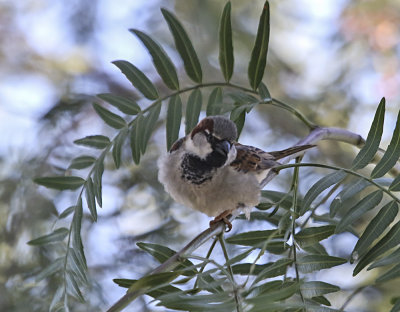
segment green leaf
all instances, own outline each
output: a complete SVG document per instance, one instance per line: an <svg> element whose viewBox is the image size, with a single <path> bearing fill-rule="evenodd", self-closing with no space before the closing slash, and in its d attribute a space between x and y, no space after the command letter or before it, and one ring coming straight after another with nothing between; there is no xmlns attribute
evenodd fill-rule
<svg viewBox="0 0 400 312"><path fill-rule="evenodd" d="M142 115L138 115L136 119L134 121L130 130L130 143L133 161L136 163L134 164L139 164L140 160L141 152L141 147L142 143L145 124L144 123L144 118Z"/></svg>
<svg viewBox="0 0 400 312"><path fill-rule="evenodd" d="M395 163L399 161L400 153L400 110L398 115L395 129L390 143L385 153L372 172L371 175L372 178L377 178L381 177L394 167Z"/></svg>
<svg viewBox="0 0 400 312"><path fill-rule="evenodd" d="M253 270L251 274L257 276L253 283L254 284L264 279L274 277L285 274L287 266L291 264L293 260L286 258L284 258L277 261L264 264L255 264ZM251 263L242 263L231 266L234 274L249 275L253 264Z"/></svg>
<svg viewBox="0 0 400 312"><path fill-rule="evenodd" d="M174 142L178 139L182 116L182 103L179 95L175 95L170 98L168 105L167 115L166 128L167 150L169 151Z"/></svg>
<svg viewBox="0 0 400 312"><path fill-rule="evenodd" d="M359 262L355 268L353 272L353 276L357 275L360 271L370 263L383 254L387 251L397 246L400 242L400 222L397 222L383 238L371 248L367 254L361 258Z"/></svg>
<svg viewBox="0 0 400 312"><path fill-rule="evenodd" d="M255 247L251 247L243 252L231 258L227 261L226 261L225 265L230 265L241 261L247 257L256 249Z"/></svg>
<svg viewBox="0 0 400 312"><path fill-rule="evenodd" d="M138 37L146 47L152 58L153 63L157 71L164 82L169 89L175 90L179 89L179 83L177 74L174 66L171 60L162 47L149 36L141 31L134 29L129 30Z"/></svg>
<svg viewBox="0 0 400 312"><path fill-rule="evenodd" d="M268 102L272 101L272 97L266 85L262 82L261 82L258 87L258 91L259 95L263 101Z"/></svg>
<svg viewBox="0 0 400 312"><path fill-rule="evenodd" d="M332 305L331 303L326 297L322 296L315 296L317 297L313 297L312 300L313 301L319 304L326 305L326 306L330 306ZM319 309L315 310L318 311L318 310Z"/></svg>
<svg viewBox="0 0 400 312"><path fill-rule="evenodd" d="M254 297L259 295L260 294L266 293L272 291L273 291L282 287L283 283L281 280L275 280L270 282L264 283L258 286L252 287L247 291L245 293L246 298L249 294L250 295Z"/></svg>
<svg viewBox="0 0 400 312"><path fill-rule="evenodd" d="M355 170L363 168L368 165L375 155L378 149L382 134L383 130L384 119L385 109L385 98L382 98L375 114L375 116L369 132L364 146L357 155L353 161L352 165L352 169Z"/></svg>
<svg viewBox="0 0 400 312"><path fill-rule="evenodd" d="M257 305L253 306L249 312L255 312L278 311L283 311L298 312L302 311L313 312L340 312L339 310L326 307L322 306L319 304L314 304L313 301L308 300L308 302L303 303L300 301L293 300L289 300L282 302L277 303L263 302L260 300Z"/></svg>
<svg viewBox="0 0 400 312"><path fill-rule="evenodd" d="M116 129L120 129L126 126L126 123L124 119L118 115L113 113L106 109L96 103L93 103L93 106L98 115L101 117L106 124Z"/></svg>
<svg viewBox="0 0 400 312"><path fill-rule="evenodd" d="M369 266L367 270L370 270L377 267L385 266L394 264L400 262L400 247L393 252L386 256L378 260Z"/></svg>
<svg viewBox="0 0 400 312"><path fill-rule="evenodd" d="M200 89L195 89L190 95L187 102L186 111L186 127L185 132L186 134L190 133L193 128L197 125L202 105L202 95Z"/></svg>
<svg viewBox="0 0 400 312"><path fill-rule="evenodd" d="M137 280L133 279L126 279L120 278L122 279L113 279L113 282L119 286L123 288L128 288L134 284Z"/></svg>
<svg viewBox="0 0 400 312"><path fill-rule="evenodd" d="M396 299L392 299L391 304L392 302L393 306L391 310L389 311L392 312L399 312L400 310L400 299L398 296Z"/></svg>
<svg viewBox="0 0 400 312"><path fill-rule="evenodd" d="M347 227L357 220L362 216L368 211L372 209L378 205L382 199L384 193L380 190L375 191L369 194L350 209L344 216L337 225L335 233L339 233L345 231Z"/></svg>
<svg viewBox="0 0 400 312"><path fill-rule="evenodd" d="M232 91L228 93L228 96L237 104L241 106L245 104L258 104L259 100L259 99L252 95L244 92L242 91ZM249 110L251 109L247 109L247 112L251 111Z"/></svg>
<svg viewBox="0 0 400 312"><path fill-rule="evenodd" d="M399 210L396 201L393 200L384 206L378 213L371 221L358 241L351 255L357 255L358 258L363 255L372 244L389 226L396 216Z"/></svg>
<svg viewBox="0 0 400 312"><path fill-rule="evenodd" d="M75 207L76 206L72 206L70 207L69 207L62 212L59 216L59 219L62 219L68 217L73 211L74 213Z"/></svg>
<svg viewBox="0 0 400 312"><path fill-rule="evenodd" d="M207 106L206 111L207 116L219 115L221 111L223 99L222 90L220 87L216 87L211 92L209 97Z"/></svg>
<svg viewBox="0 0 400 312"><path fill-rule="evenodd" d="M74 249L75 253L78 258L81 265L87 269L86 259L85 256L82 242L81 237L81 226L83 213L82 202L81 197L75 209L75 212L72 221L72 227L71 231L72 235L72 248Z"/></svg>
<svg viewBox="0 0 400 312"><path fill-rule="evenodd" d="M224 77L228 83L231 78L233 73L234 59L232 39L231 13L231 3L232 2L228 1L225 6L222 14L219 29L219 61L222 73L223 73Z"/></svg>
<svg viewBox="0 0 400 312"><path fill-rule="evenodd" d="M244 109L239 115L234 118L236 119L232 119L234 116L231 115L235 112L232 111L230 118L235 124L237 128L238 137L239 137L243 129L245 122L246 115L246 111Z"/></svg>
<svg viewBox="0 0 400 312"><path fill-rule="evenodd" d="M178 288L170 285L168 285L161 288L151 291L147 293L150 297L157 298L163 295L179 291L181 291L182 290ZM119 286L124 288L128 288L134 284L138 280L130 279L113 279L113 282L117 284Z"/></svg>
<svg viewBox="0 0 400 312"><path fill-rule="evenodd" d="M400 277L400 264L398 264L388 271L380 276L380 277L376 279L376 283L381 283L386 282L393 279L398 278Z"/></svg>
<svg viewBox="0 0 400 312"><path fill-rule="evenodd" d="M120 167L121 159L121 152L122 146L128 134L128 128L124 128L124 129L120 131L120 132L117 136L114 141L112 152L114 163L117 169Z"/></svg>
<svg viewBox="0 0 400 312"><path fill-rule="evenodd" d="M341 265L347 262L347 260L342 258L327 255L315 254L313 255L306 255L298 258L297 265L298 263L298 269L303 273L311 273L311 272L329 268L336 266Z"/></svg>
<svg viewBox="0 0 400 312"><path fill-rule="evenodd" d="M208 291L212 293L220 293L224 292L223 288L221 287L225 282L226 284L226 280L225 278L215 279L211 276L211 272L210 274L206 273L202 273L197 275L198 279L198 287L199 289Z"/></svg>
<svg viewBox="0 0 400 312"><path fill-rule="evenodd" d="M51 233L37 238L27 242L27 244L34 246L42 245L59 242L65 239L69 232L68 229L63 227L64 228L59 228L55 230Z"/></svg>
<svg viewBox="0 0 400 312"><path fill-rule="evenodd" d="M89 283L88 282L86 274L86 266L82 263L81 262L77 254L73 248L69 248L68 257L68 267L70 271L74 273L81 283L85 284Z"/></svg>
<svg viewBox="0 0 400 312"><path fill-rule="evenodd" d="M43 186L47 188L55 189L60 190L74 190L78 188L84 184L85 180L79 177L73 176L56 176L54 177L45 177L35 178L34 181L35 183Z"/></svg>
<svg viewBox="0 0 400 312"><path fill-rule="evenodd" d="M274 191L267 191L263 190L262 192L261 190L261 197L273 203L274 205L279 204L279 206L285 209L291 209L293 201L293 197L287 193ZM299 205L303 205L303 201L302 200L298 198L298 203Z"/></svg>
<svg viewBox="0 0 400 312"><path fill-rule="evenodd" d="M328 188L333 185L340 182L341 181L346 177L347 173L341 170L339 170L327 175L316 182L308 191L304 197L302 207L300 211L300 215L303 215L310 207L312 203L317 197L320 194Z"/></svg>
<svg viewBox="0 0 400 312"><path fill-rule="evenodd" d="M323 240L329 237L334 233L336 225L325 225L327 226L316 227L312 227L306 228L302 230L295 235L295 241L302 247L310 246L315 244L322 240Z"/></svg>
<svg viewBox="0 0 400 312"><path fill-rule="evenodd" d="M251 55L251 57L248 69L248 76L251 87L255 90L257 89L263 77L266 65L266 61L268 49L269 39L270 25L270 12L269 5L268 1L266 1L263 8L259 23L255 43Z"/></svg>
<svg viewBox="0 0 400 312"><path fill-rule="evenodd" d="M226 239L226 242L232 244L247 246L251 246L258 247L261 245L266 242L272 242L272 240L277 239L282 239L284 235L278 234L278 230L264 230L262 231L253 231L241 233L232 236Z"/></svg>
<svg viewBox="0 0 400 312"><path fill-rule="evenodd" d="M91 147L99 149L103 149L107 147L110 143L110 141L108 137L101 135L94 135L92 136L86 136L85 138L79 139L74 141L75 144L84 146Z"/></svg>
<svg viewBox="0 0 400 312"><path fill-rule="evenodd" d="M94 157L90 156L81 156L74 158L68 168L69 169L83 169L88 167L92 165L96 160Z"/></svg>
<svg viewBox="0 0 400 312"><path fill-rule="evenodd" d="M352 199L356 196L356 194L360 192L366 188L367 186L371 186L369 182L363 179L359 179L354 182L350 184L345 186L342 191L338 194L332 202L330 206L330 217L333 218L336 214L338 210L347 200Z"/></svg>
<svg viewBox="0 0 400 312"><path fill-rule="evenodd" d="M163 296L161 298L157 298L161 302L157 305L161 305L169 309L185 311L204 311L223 312L234 311L236 306L234 302L233 296L230 296L228 292L225 292L213 294L199 294L195 296L189 295L183 292L179 292Z"/></svg>
<svg viewBox="0 0 400 312"><path fill-rule="evenodd" d="M390 186L389 189L391 191L400 191L400 175L398 175L393 181Z"/></svg>
<svg viewBox="0 0 400 312"><path fill-rule="evenodd" d="M307 252L311 254L319 254L328 255L328 254L325 248L322 244L316 243L317 244L302 246L301 248Z"/></svg>
<svg viewBox="0 0 400 312"><path fill-rule="evenodd" d="M307 246L303 246L302 249L310 254L327 255L328 253L325 248L322 244L317 243L317 244Z"/></svg>
<svg viewBox="0 0 400 312"><path fill-rule="evenodd" d="M284 275L287 271L287 267L293 263L293 260L288 258L283 258L274 262L267 264L265 268L259 273L253 282L253 285L258 282L267 278L275 277L280 275Z"/></svg>
<svg viewBox="0 0 400 312"><path fill-rule="evenodd" d="M146 76L146 75L135 66L127 61L119 60L117 61L111 62L118 67L121 71L128 79L136 89L137 89L147 98L151 100L157 99L159 95L155 87L152 83Z"/></svg>
<svg viewBox="0 0 400 312"><path fill-rule="evenodd" d="M176 251L173 250L163 245L139 242L137 244L138 247L147 252L155 258L161 263L165 262L165 261L176 254ZM197 274L197 270L193 267L194 265L190 260L186 259L182 259L180 265L176 267L176 270L182 270L185 268L190 268L186 272L182 273L183 275L190 276L196 274Z"/></svg>
<svg viewBox="0 0 400 312"><path fill-rule="evenodd" d="M64 295L64 285L60 285L56 291L54 295L50 304L49 311L50 312L57 312L64 311L64 302L61 301L61 299Z"/></svg>
<svg viewBox="0 0 400 312"><path fill-rule="evenodd" d="M198 57L188 36L182 25L174 15L166 9L162 8L161 11L165 19L174 38L176 48L182 59L184 63L184 67L187 74L194 82L198 83L202 83L202 72L200 63Z"/></svg>
<svg viewBox="0 0 400 312"><path fill-rule="evenodd" d="M278 229L280 233L289 233L286 231L290 230L290 229L292 225L292 214L290 211L286 211L281 217L278 223Z"/></svg>
<svg viewBox="0 0 400 312"><path fill-rule="evenodd" d="M134 115L138 114L141 110L138 104L134 101L125 97L108 93L104 93L102 94L98 94L97 97L104 101L105 101L119 109L122 112L129 115Z"/></svg>
<svg viewBox="0 0 400 312"><path fill-rule="evenodd" d="M267 267L271 265L270 263L261 265L262 264L254 264L254 267L252 273L251 270L253 263L241 263L232 266L232 270L234 274L247 275L255 275L259 274L267 265ZM280 274L276 275L279 276L279 275Z"/></svg>
<svg viewBox="0 0 400 312"><path fill-rule="evenodd" d="M96 199L99 206L102 207L102 176L104 172L104 160L105 154L103 154L94 168L93 182L94 190L94 194Z"/></svg>
<svg viewBox="0 0 400 312"><path fill-rule="evenodd" d="M163 272L161 273L153 274L145 276L138 280L129 288L128 292L132 292L137 290L146 291L146 292L150 290L151 289L155 289L160 287L164 287L166 284L170 284L175 278L179 276L179 273L173 272Z"/></svg>
<svg viewBox="0 0 400 312"><path fill-rule="evenodd" d="M82 199L80 197L77 206L75 206L75 209L72 221L72 244L73 248L78 248L82 245L81 240L81 225L83 213L82 203Z"/></svg>
<svg viewBox="0 0 400 312"><path fill-rule="evenodd" d="M65 258L63 257L58 258L52 262L35 277L35 282L37 283L46 278L56 273L62 269L64 264Z"/></svg>
<svg viewBox="0 0 400 312"><path fill-rule="evenodd" d="M85 184L86 194L86 198L87 204L93 220L95 223L97 220L97 214L95 197L94 190L94 185L92 179L89 177L86 182Z"/></svg>
<svg viewBox="0 0 400 312"><path fill-rule="evenodd" d="M238 120L243 113L248 113L254 108L255 104L244 104L242 105L235 105L231 112L230 117L231 120L234 121Z"/></svg>
<svg viewBox="0 0 400 312"><path fill-rule="evenodd" d="M248 221L247 218L244 213L240 215L235 219L238 220L246 220L246 222L259 221L266 221L276 226L277 226L281 217L281 215L277 215L275 214L271 215L271 213L269 213L258 211L254 211L250 213L250 217Z"/></svg>
<svg viewBox="0 0 400 312"><path fill-rule="evenodd" d="M158 104L154 106L149 110L149 114L144 118L144 123L143 125L144 129L143 134L143 138L141 141L141 152L144 153L146 149L148 143L150 139L152 133L155 128L157 122L160 114L161 107L161 103L158 103Z"/></svg>
<svg viewBox="0 0 400 312"><path fill-rule="evenodd" d="M270 303L276 301L280 301L288 298L295 294L299 289L299 284L297 283L287 283L287 285L284 284L281 288L256 296L255 297L246 299L246 303L247 302L251 304L258 305L260 304L266 306L267 303Z"/></svg>
<svg viewBox="0 0 400 312"><path fill-rule="evenodd" d="M78 284L73 274L72 273L67 271L66 277L66 281L67 291L69 294L78 300L79 300L82 304L85 300L81 292Z"/></svg>
<svg viewBox="0 0 400 312"><path fill-rule="evenodd" d="M300 290L302 294L305 298L311 298L321 296L330 293L340 291L340 287L328 283L317 281L308 281L310 282L305 282L300 286Z"/></svg>

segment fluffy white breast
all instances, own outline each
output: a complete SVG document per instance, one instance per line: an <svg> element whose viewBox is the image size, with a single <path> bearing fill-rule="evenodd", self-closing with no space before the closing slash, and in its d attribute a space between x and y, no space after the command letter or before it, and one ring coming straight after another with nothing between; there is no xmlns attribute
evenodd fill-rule
<svg viewBox="0 0 400 312"><path fill-rule="evenodd" d="M256 176L253 174L244 174L237 171L229 166L225 166L217 170L211 180L199 185L194 184L182 178L182 173L180 165L183 156L185 152L180 149L160 157L158 162L159 170L158 180L164 185L165 189L171 196L174 200L184 205L200 211L210 216L216 216L228 209L252 207L259 203L260 189ZM236 157L236 149L232 149L232 154L228 157L230 163L230 157Z"/></svg>

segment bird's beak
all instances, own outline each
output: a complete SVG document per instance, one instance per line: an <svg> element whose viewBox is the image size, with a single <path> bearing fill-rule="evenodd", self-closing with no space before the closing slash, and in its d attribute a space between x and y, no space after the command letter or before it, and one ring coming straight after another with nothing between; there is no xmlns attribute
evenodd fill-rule
<svg viewBox="0 0 400 312"><path fill-rule="evenodd" d="M225 140L220 142L216 145L215 150L216 151L221 154L225 156L228 155L229 152L231 148L231 143L228 141Z"/></svg>

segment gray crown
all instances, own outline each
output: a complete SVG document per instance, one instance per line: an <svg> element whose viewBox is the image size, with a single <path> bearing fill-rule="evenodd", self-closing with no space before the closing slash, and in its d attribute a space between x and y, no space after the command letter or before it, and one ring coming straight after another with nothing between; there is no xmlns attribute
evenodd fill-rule
<svg viewBox="0 0 400 312"><path fill-rule="evenodd" d="M221 116L213 116L209 117L214 121L213 130L213 135L221 139L225 139L231 141L235 141L237 138L237 129L235 124L229 119L225 117Z"/></svg>

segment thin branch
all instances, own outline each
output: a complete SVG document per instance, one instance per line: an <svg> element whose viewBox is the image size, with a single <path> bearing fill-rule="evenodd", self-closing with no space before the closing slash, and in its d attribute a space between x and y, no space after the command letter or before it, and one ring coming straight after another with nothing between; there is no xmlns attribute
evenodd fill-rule
<svg viewBox="0 0 400 312"><path fill-rule="evenodd" d="M209 259L214 248L218 240L216 236L207 253L206 258L207 259ZM199 271L199 274L201 274L204 270L207 264L207 262L206 261ZM199 281L198 277L197 277L193 287L193 289L196 289L197 285Z"/></svg>
<svg viewBox="0 0 400 312"><path fill-rule="evenodd" d="M293 209L292 220L292 238L293 246L292 244L293 257L293 261L295 269L296 279L297 283L300 283L300 277L298 267L297 259L296 242L295 238L296 222L296 217L298 216L298 212L296 211L297 205L298 188L299 180L299 167L294 168L293 183L293 200L292 205ZM305 304L305 300L302 293L301 289L299 289L299 295L304 306ZM296 158L296 163L300 163L300 158Z"/></svg>
<svg viewBox="0 0 400 312"><path fill-rule="evenodd" d="M342 183L336 183L329 192L311 209L311 212L300 226L301 230L302 229L306 226L308 222L314 215L316 210L330 198L334 192L338 189L341 184Z"/></svg>
<svg viewBox="0 0 400 312"><path fill-rule="evenodd" d="M229 263L229 256L226 247L224 237L224 233L222 233L218 235L218 237L227 265L228 271L233 283L233 289L236 305L237 312L241 312L242 311L241 307L241 304L238 292L238 286L235 281L233 271L231 266Z"/></svg>
<svg viewBox="0 0 400 312"><path fill-rule="evenodd" d="M197 84L197 85L181 89L159 98L150 104L149 106L142 110L141 114L145 113L155 106L172 97L178 95L198 89L204 88L215 87L223 87L235 89L240 90L244 92L253 94L258 95L257 91L243 87L239 85L233 84L229 82L208 82L210 83ZM257 104L263 104L272 105L287 110L295 116L307 126L310 131L319 127L313 123L306 118L300 111L289 105L285 103L274 98L268 100L262 99ZM128 125L131 126L135 119L135 118L129 122Z"/></svg>
<svg viewBox="0 0 400 312"><path fill-rule="evenodd" d="M225 223L221 222L213 225L209 228L204 231L197 236L190 242L178 252L163 263L152 271L150 274L153 274L170 271L176 268L180 264L182 259L187 257L191 255L194 251L211 238L224 232L225 230ZM130 292L129 291L111 307L107 312L116 312L121 311L131 302L139 296L145 293L142 291L134 291ZM235 217L228 217L229 221L233 221Z"/></svg>
<svg viewBox="0 0 400 312"><path fill-rule="evenodd" d="M355 296L366 288L368 286L362 286L358 288L353 291L346 300L338 311L344 311L345 308Z"/></svg>

